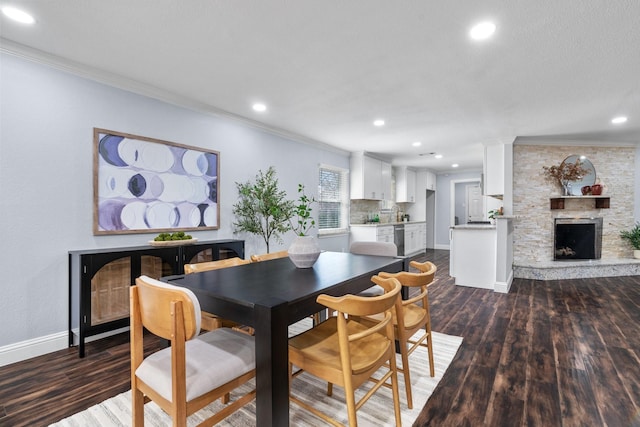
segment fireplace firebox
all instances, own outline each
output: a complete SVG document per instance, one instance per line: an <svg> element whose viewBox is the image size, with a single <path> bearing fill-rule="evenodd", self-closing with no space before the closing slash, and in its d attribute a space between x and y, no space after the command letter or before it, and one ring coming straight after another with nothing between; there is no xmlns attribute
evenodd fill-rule
<svg viewBox="0 0 640 427"><path fill-rule="evenodd" d="M566 260L597 259L601 259L602 235L602 230L603 218L555 218L554 235L554 260Z"/></svg>

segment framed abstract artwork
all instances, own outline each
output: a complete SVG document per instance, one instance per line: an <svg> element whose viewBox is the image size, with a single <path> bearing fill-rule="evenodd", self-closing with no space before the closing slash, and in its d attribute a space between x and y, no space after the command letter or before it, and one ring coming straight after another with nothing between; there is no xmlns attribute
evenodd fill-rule
<svg viewBox="0 0 640 427"><path fill-rule="evenodd" d="M94 235L156 232L219 229L219 152L202 149L166 141L102 129L94 128Z"/></svg>

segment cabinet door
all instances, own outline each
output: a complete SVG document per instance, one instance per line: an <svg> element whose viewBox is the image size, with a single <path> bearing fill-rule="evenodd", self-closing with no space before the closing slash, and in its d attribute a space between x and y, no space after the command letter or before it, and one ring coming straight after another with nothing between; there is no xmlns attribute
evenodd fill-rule
<svg viewBox="0 0 640 427"><path fill-rule="evenodd" d="M426 185L428 190L432 190L435 191L436 189L436 176L435 174L431 172L427 172L426 179Z"/></svg>
<svg viewBox="0 0 640 427"><path fill-rule="evenodd" d="M381 178L380 187L380 195L379 199L384 200L391 200L392 190L391 192L392 187L391 182L392 184L391 174L392 176L392 168L391 164L384 162L380 162L380 174Z"/></svg>
<svg viewBox="0 0 640 427"><path fill-rule="evenodd" d="M363 156L364 175L363 190L364 196L366 199L382 200L382 189L381 184L382 180L381 173L382 173L380 161L367 156Z"/></svg>
<svg viewBox="0 0 640 427"><path fill-rule="evenodd" d="M407 170L406 179L406 188L407 202L414 203L416 200L416 172L412 170Z"/></svg>
<svg viewBox="0 0 640 427"><path fill-rule="evenodd" d="M505 168L504 161L505 156L504 153L505 148L503 144L485 147L484 178L484 195L496 196L504 194L504 172Z"/></svg>

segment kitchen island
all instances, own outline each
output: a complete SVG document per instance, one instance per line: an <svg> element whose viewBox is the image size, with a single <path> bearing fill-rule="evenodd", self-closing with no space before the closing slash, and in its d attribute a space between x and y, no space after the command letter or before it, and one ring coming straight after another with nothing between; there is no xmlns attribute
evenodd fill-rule
<svg viewBox="0 0 640 427"><path fill-rule="evenodd" d="M452 226L450 230L450 275L455 278L455 285L492 289L498 292L508 293L513 277L512 268L512 236L513 232L512 217L499 217L496 221L498 225L488 224L469 224Z"/></svg>

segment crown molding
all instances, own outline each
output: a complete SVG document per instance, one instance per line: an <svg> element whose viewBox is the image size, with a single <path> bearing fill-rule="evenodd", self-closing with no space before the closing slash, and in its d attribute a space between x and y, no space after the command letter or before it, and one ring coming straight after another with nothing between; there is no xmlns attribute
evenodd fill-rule
<svg viewBox="0 0 640 427"><path fill-rule="evenodd" d="M350 152L328 144L290 131L266 125L262 123L212 106L152 85L109 72L74 61L0 37L0 52L43 65L83 78L170 104L201 113L231 120L250 127L300 143L340 154L350 154Z"/></svg>

